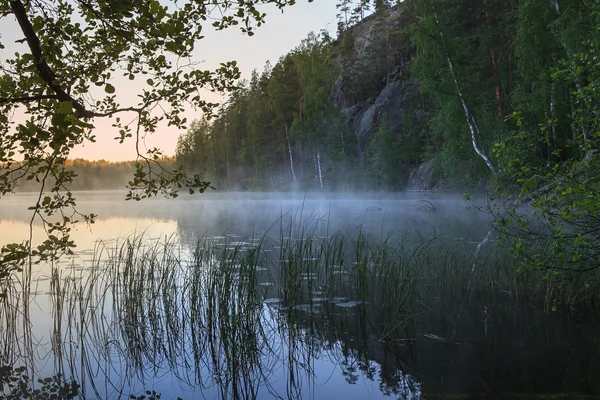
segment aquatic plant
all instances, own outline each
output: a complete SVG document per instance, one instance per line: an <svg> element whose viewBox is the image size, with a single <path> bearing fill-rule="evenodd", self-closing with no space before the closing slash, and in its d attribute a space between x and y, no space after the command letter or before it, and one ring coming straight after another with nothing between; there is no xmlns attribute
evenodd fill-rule
<svg viewBox="0 0 600 400"><path fill-rule="evenodd" d="M496 246L487 246L475 257L476 243L465 240L423 239L409 231L390 232L383 237L360 231L329 231L318 218L299 225L293 218L280 224L276 238L265 235L242 238L234 234L200 237L195 245L184 244L175 236L158 239L136 236L109 243L99 243L83 267L54 267L47 283L52 323L49 354L53 355L55 372L79 383L82 396L103 398L160 393L164 386L152 386L158 376L174 376L181 388L192 388L223 398L255 398L267 395L298 399L318 378L313 365L324 357L334 361L349 384L361 379L380 380L381 393L412 393L417 399L422 387L411 376L418 340L426 339L450 344L468 341L475 329L479 338L494 338L500 321L511 307L536 307L547 312L585 306L592 296L584 296L578 282L553 281L542 271L528 270L515 274L509 256ZM36 372L34 342L27 314L16 312L20 296L7 296L1 306L2 360L27 360L32 377L42 372Z"/></svg>

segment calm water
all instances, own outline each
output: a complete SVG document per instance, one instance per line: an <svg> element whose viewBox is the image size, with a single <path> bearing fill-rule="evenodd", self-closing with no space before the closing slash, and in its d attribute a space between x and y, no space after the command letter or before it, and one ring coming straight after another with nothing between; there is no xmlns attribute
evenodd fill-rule
<svg viewBox="0 0 600 400"><path fill-rule="evenodd" d="M119 398L153 389L164 398L262 398L367 399L390 398L413 399L462 398L546 398L554 394L567 398L600 398L600 331L597 316L544 312L543 305L528 300L527 291L507 288L487 276L475 290L464 288L474 269L471 256L490 228L486 218L459 199L426 198L422 196L365 194L355 195L210 194L173 200L154 199L138 203L125 202L123 192L76 193L80 210L101 215L92 228L81 225L73 235L78 247L75 255L52 265L38 265L33 267L30 297L15 295L0 310L2 334L0 358L27 367L33 375L45 377L59 372L80 382L86 398ZM355 281L362 262L358 251L361 235L375 242L408 240L405 254L401 265L416 265L414 272ZM0 202L0 243L25 241L29 236L29 216L25 209L35 200L31 195L15 195ZM127 240L137 237L156 255L158 263L137 270L105 264ZM493 238L483 249L476 268L485 268L497 252ZM338 235L344 236L335 262L322 249ZM445 257L441 265L453 265L452 272L427 269ZM199 245L213 250L201 258L195 250ZM34 243L43 237L39 226L33 226ZM299 259L309 266L292 276ZM377 270L377 261L369 260L364 271ZM143 259L149 253L133 252L132 258ZM255 258L251 272L243 264ZM297 248L301 255L292 261L292 250ZM160 258L165 251L174 257Z"/></svg>

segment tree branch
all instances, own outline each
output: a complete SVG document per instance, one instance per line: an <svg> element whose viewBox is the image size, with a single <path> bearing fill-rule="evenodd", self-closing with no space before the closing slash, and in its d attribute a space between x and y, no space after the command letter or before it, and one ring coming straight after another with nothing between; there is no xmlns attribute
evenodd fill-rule
<svg viewBox="0 0 600 400"><path fill-rule="evenodd" d="M17 103L27 103L27 102L43 100L48 99L58 99L60 98L56 95L39 95L35 96L26 96L10 98L0 98L0 104Z"/></svg>
<svg viewBox="0 0 600 400"><path fill-rule="evenodd" d="M593 149L588 151L582 161L583 163L578 166L566 176L559 177L546 185L539 188L533 192L526 196L521 200L521 204L526 204L534 201L538 198L548 193L564 182L568 178L574 178L578 177L587 171L590 162L592 162L592 157L599 152L597 149Z"/></svg>
<svg viewBox="0 0 600 400"><path fill-rule="evenodd" d="M87 109L77 100L64 91L56 81L56 75L45 60L41 48L41 43L28 17L24 6L21 0L10 0L10 6L21 28L33 56L36 69L39 75L49 87L56 94L55 98L61 101L71 102L75 111L75 115L80 118L91 118L96 115Z"/></svg>
<svg viewBox="0 0 600 400"><path fill-rule="evenodd" d="M126 112L135 112L139 114L145 107L146 106L142 107L132 107L120 108L109 111L104 113L90 112L93 116L94 117L105 117L110 116L117 113Z"/></svg>

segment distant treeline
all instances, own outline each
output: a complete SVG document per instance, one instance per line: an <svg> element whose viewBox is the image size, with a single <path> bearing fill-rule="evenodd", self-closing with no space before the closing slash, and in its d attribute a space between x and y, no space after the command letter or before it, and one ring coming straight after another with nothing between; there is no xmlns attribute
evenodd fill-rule
<svg viewBox="0 0 600 400"><path fill-rule="evenodd" d="M111 162L104 160L91 161L83 159L69 159L65 161L65 166L77 176L69 186L69 190L114 190L125 189L126 185L132 178L135 171L136 161ZM25 177L18 180L17 191L40 191L39 183L33 180L27 180ZM175 164L175 157L164 157L159 161L162 166L167 169L173 168ZM46 184L49 189L53 183L51 177Z"/></svg>

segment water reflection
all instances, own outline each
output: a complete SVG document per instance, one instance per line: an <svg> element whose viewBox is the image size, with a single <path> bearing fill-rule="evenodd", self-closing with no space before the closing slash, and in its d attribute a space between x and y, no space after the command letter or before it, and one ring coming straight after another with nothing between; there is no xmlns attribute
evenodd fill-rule
<svg viewBox="0 0 600 400"><path fill-rule="evenodd" d="M223 199L211 203L180 202L168 220L162 206L115 211L115 215L137 212L140 218L114 217L100 220L93 232L104 240L81 237L79 254L52 266L40 266L25 305L17 281L0 307L1 360L8 365L27 365L31 374L48 377L58 372L79 382L85 398L118 398L152 389L166 398L184 397L223 398L390 398L413 399L502 397L543 398L553 393L592 397L599 394L599 335L597 318L586 315L544 312L544 306L522 286L516 287L491 248L486 248L472 290L467 290L475 246L487 232L481 218L464 211L458 203L436 204L436 213L410 210L411 200L370 199L360 202L337 198L327 201L302 198L296 201L259 199L244 203ZM146 235L123 237L122 232L142 232Z"/></svg>

